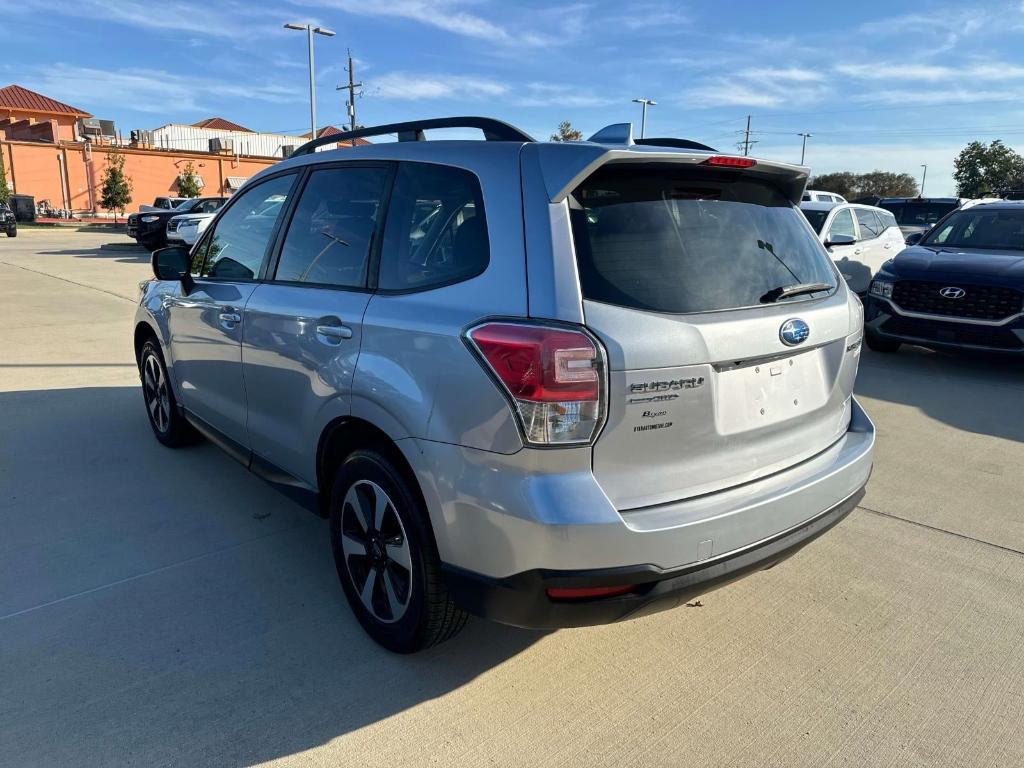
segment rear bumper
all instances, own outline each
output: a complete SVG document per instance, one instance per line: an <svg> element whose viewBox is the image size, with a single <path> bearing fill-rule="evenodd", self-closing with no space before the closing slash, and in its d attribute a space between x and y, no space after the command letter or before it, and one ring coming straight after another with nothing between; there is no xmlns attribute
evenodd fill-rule
<svg viewBox="0 0 1024 768"><path fill-rule="evenodd" d="M871 473L875 432L868 416L853 399L850 425L842 438L817 455L776 474L723 491L638 510L619 512L603 492L592 471L590 448L549 451L524 449L510 456L419 440L398 441L420 481L441 559L450 575L453 594L466 609L509 623L530 626L570 626L616 620L666 606L784 558L837 522L857 503ZM606 586L640 584L633 594L581 604L551 602L543 591L550 586Z"/></svg>
<svg viewBox="0 0 1024 768"><path fill-rule="evenodd" d="M1001 354L1024 356L1024 316L1000 324L961 322L935 317L908 316L895 308L888 300L875 296L870 296L865 308L865 330L875 337L937 349L970 350Z"/></svg>
<svg viewBox="0 0 1024 768"><path fill-rule="evenodd" d="M500 623L523 627L549 629L611 623L677 607L684 602L757 571L769 568L791 556L844 519L865 494L863 488L845 500L815 517L763 541L697 564L670 570L650 566L574 571L533 570L502 579L494 579L450 566L446 568L449 590L454 600L467 611ZM545 593L548 588L611 586L635 583L636 588L626 595L588 600L553 600Z"/></svg>

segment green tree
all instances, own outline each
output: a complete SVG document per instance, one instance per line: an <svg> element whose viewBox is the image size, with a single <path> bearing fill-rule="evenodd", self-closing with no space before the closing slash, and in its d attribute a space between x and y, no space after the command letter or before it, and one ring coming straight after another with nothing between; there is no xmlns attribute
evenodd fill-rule
<svg viewBox="0 0 1024 768"><path fill-rule="evenodd" d="M131 179L127 177L124 171L125 157L121 152L111 151L107 154L106 163L101 180L101 206L107 210L115 212L115 223L117 219L117 212L123 215L127 206L131 202L132 184Z"/></svg>
<svg viewBox="0 0 1024 768"><path fill-rule="evenodd" d="M872 196L883 197L910 197L918 195L918 186L914 177L906 173L897 173L875 170L875 171L858 175L856 184L857 190L855 196L856 198Z"/></svg>
<svg viewBox="0 0 1024 768"><path fill-rule="evenodd" d="M558 132L551 135L550 140L558 142L569 141L577 141L582 140L583 136L582 132L572 127L570 121L561 121L558 127Z"/></svg>
<svg viewBox="0 0 1024 768"><path fill-rule="evenodd" d="M9 201L11 193L6 180L5 171L2 157L0 157L0 203L6 203Z"/></svg>
<svg viewBox="0 0 1024 768"><path fill-rule="evenodd" d="M975 198L995 195L1024 184L1024 158L1012 149L1003 144L1001 140L995 140L988 145L977 141L970 142L958 155L954 162L954 176L960 197Z"/></svg>
<svg viewBox="0 0 1024 768"><path fill-rule="evenodd" d="M909 174L876 170L871 172L859 174L849 171L845 171L823 174L810 178L807 187L811 189L839 194L849 200L872 196L883 197L896 197L913 196L918 193L917 181Z"/></svg>
<svg viewBox="0 0 1024 768"><path fill-rule="evenodd" d="M182 197L190 198L199 197L201 190L199 182L199 178L195 171L192 161L187 161L179 176L178 183L179 192Z"/></svg>

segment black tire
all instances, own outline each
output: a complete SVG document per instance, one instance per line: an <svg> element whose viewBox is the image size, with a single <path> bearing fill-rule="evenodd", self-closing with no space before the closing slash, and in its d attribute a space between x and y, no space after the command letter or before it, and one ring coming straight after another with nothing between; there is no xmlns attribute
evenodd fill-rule
<svg viewBox="0 0 1024 768"><path fill-rule="evenodd" d="M360 449L348 456L336 472L330 503L330 529L331 545L339 578L349 604L363 628L380 645L396 653L413 653L449 639L465 625L467 615L455 606L448 593L427 513L419 495L392 460L382 453L371 449ZM357 524L361 519L351 504L345 505L350 492L367 497L372 505L376 500L374 488L382 490L388 503L379 526L371 524L361 530ZM389 609L390 597L406 600L401 613ZM372 613L360 596L363 590L368 592L370 605L380 604ZM362 553L352 551L353 542L360 543ZM391 552L400 553L405 546L408 553L391 558ZM406 568L398 562L406 558L410 567ZM375 544L377 555L370 554ZM343 533L348 540L343 545Z"/></svg>
<svg viewBox="0 0 1024 768"><path fill-rule="evenodd" d="M865 341L869 349L876 352L888 354L897 352L901 346L901 342L897 340L888 339L867 331L865 331Z"/></svg>
<svg viewBox="0 0 1024 768"><path fill-rule="evenodd" d="M14 229L12 230L8 230L6 233L8 238L13 238L17 236L17 231L18 230Z"/></svg>
<svg viewBox="0 0 1024 768"><path fill-rule="evenodd" d="M167 447L176 448L195 441L196 433L179 411L159 345L154 339L149 339L143 345L139 360L139 367L144 401L149 422L157 440Z"/></svg>
<svg viewBox="0 0 1024 768"><path fill-rule="evenodd" d="M147 250L152 252L162 247L159 241L151 239L141 239L137 241Z"/></svg>

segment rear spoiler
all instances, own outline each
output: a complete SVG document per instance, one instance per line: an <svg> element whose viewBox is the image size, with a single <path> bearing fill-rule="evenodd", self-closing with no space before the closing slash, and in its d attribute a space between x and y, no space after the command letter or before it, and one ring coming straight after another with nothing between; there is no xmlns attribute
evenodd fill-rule
<svg viewBox="0 0 1024 768"><path fill-rule="evenodd" d="M674 164L698 166L712 158L721 156L707 151L673 151L659 146L635 145L620 149L587 142L568 142L564 143L536 143L523 145L523 164L535 162L543 178L546 193L551 203L560 203L584 180L602 166L610 164ZM752 167L731 169L727 172L743 174L768 181L782 191L793 204L799 204L808 178L808 168L758 159Z"/></svg>

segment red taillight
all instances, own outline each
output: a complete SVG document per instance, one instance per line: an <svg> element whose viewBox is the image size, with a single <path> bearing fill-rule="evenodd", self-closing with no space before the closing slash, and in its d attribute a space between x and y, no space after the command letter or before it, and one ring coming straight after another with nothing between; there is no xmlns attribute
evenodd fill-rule
<svg viewBox="0 0 1024 768"><path fill-rule="evenodd" d="M746 157L722 156L712 156L701 163L707 165L723 167L744 168L748 168L756 165L756 160Z"/></svg>
<svg viewBox="0 0 1024 768"><path fill-rule="evenodd" d="M547 588L546 593L550 598L558 600L588 599L617 596L633 591L637 585L617 585L619 586L571 588Z"/></svg>
<svg viewBox="0 0 1024 768"><path fill-rule="evenodd" d="M603 416L602 399L603 358L595 342L584 332L565 328L526 324L493 322L478 326L468 332L469 340L512 398L525 433L530 442L543 444L585 442L593 437Z"/></svg>

